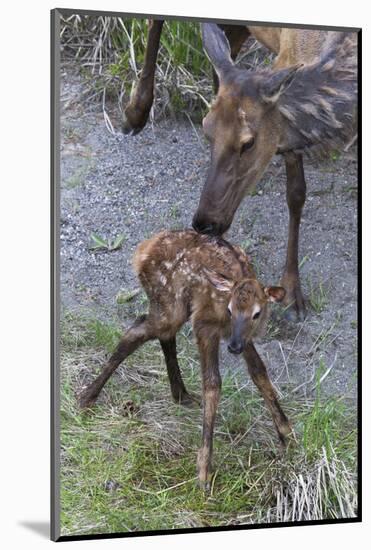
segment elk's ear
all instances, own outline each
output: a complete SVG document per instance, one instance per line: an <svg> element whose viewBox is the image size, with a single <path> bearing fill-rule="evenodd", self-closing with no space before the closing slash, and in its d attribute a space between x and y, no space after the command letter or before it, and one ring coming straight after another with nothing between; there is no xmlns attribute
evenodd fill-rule
<svg viewBox="0 0 371 550"><path fill-rule="evenodd" d="M261 85L261 94L264 102L269 103L275 103L283 92L288 89L293 80L294 79L299 68L300 68L304 65L300 64L291 67L274 71L267 79L265 79Z"/></svg>
<svg viewBox="0 0 371 550"><path fill-rule="evenodd" d="M234 282L220 273L215 272L208 269L204 268L204 273L208 281L218 290L224 292L230 292L234 286Z"/></svg>
<svg viewBox="0 0 371 550"><path fill-rule="evenodd" d="M264 288L264 292L270 302L281 302L287 293L283 287L276 286L272 286L270 287L266 287Z"/></svg>
<svg viewBox="0 0 371 550"><path fill-rule="evenodd" d="M202 26L202 40L204 49L220 79L222 79L223 76L228 70L234 66L231 56L230 44L229 43L224 32L219 28L217 24L211 23L204 23Z"/></svg>

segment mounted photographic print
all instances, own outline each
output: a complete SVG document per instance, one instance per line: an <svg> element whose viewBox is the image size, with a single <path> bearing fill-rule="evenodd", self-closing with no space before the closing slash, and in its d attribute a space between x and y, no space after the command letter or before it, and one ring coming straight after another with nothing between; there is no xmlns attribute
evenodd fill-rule
<svg viewBox="0 0 371 550"><path fill-rule="evenodd" d="M360 521L359 408L358 328L359 324L358 248L359 186L357 124L360 30L242 21L227 21L72 10L52 10L52 225L53 247L52 284L52 539L65 540Z"/></svg>

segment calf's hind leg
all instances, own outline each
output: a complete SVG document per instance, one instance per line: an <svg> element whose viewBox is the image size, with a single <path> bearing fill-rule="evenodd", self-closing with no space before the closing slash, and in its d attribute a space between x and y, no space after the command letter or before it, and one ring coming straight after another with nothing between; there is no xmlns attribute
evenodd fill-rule
<svg viewBox="0 0 371 550"><path fill-rule="evenodd" d="M129 329L122 337L117 347L99 376L86 388L81 393L79 397L79 403L81 408L88 408L92 406L98 397L100 392L105 384L124 359L134 352L139 347L147 341L156 337L148 320L148 316L144 315L136 320L134 324Z"/></svg>
<svg viewBox="0 0 371 550"><path fill-rule="evenodd" d="M176 343L176 337L165 340L160 339L160 343L164 354L171 390L172 396L175 402L186 406L190 406L196 403L196 399L191 396L187 391L182 378L177 358Z"/></svg>
<svg viewBox="0 0 371 550"><path fill-rule="evenodd" d="M252 343L246 345L244 352L244 357L247 363L250 376L262 395L266 404L270 411L281 443L285 446L286 444L286 438L292 431L291 426L279 403L274 389L269 378L266 368L264 364Z"/></svg>

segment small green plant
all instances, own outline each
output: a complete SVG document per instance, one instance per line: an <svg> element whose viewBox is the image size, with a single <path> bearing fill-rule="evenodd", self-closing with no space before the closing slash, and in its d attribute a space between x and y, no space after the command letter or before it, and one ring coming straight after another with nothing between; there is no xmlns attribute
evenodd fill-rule
<svg viewBox="0 0 371 550"><path fill-rule="evenodd" d="M142 292L142 288L138 288L131 291L120 290L117 294L116 297L116 302L118 305L122 305L126 303L131 301Z"/></svg>
<svg viewBox="0 0 371 550"><path fill-rule="evenodd" d="M251 239L247 238L246 239L242 241L240 245L245 251L249 250L249 248L251 248L252 243Z"/></svg>
<svg viewBox="0 0 371 550"><path fill-rule="evenodd" d="M101 250L113 251L121 248L126 236L122 234L118 235L115 239L110 239L106 240L98 235L92 232L91 237L91 242L90 247L89 245L90 250L96 251Z"/></svg>
<svg viewBox="0 0 371 550"><path fill-rule="evenodd" d="M299 264L299 269L301 269L310 258L306 255L307 256L304 256L301 260Z"/></svg>
<svg viewBox="0 0 371 550"><path fill-rule="evenodd" d="M180 217L181 212L180 207L178 204L175 204L171 206L169 210L169 216L175 220L179 219Z"/></svg>
<svg viewBox="0 0 371 550"><path fill-rule="evenodd" d="M341 156L340 152L336 150L333 150L331 153L331 160L334 162L336 162Z"/></svg>
<svg viewBox="0 0 371 550"><path fill-rule="evenodd" d="M261 269L256 259L252 259L252 265L257 278L259 279L261 275Z"/></svg>
<svg viewBox="0 0 371 550"><path fill-rule="evenodd" d="M308 281L309 291L309 303L313 310L317 313L321 313L325 308L328 303L328 289L326 289L322 281L320 281L316 284L311 280Z"/></svg>

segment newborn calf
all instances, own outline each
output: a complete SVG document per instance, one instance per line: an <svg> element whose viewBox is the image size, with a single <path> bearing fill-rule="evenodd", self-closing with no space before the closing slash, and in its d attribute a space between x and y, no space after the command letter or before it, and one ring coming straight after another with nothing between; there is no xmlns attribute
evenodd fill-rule
<svg viewBox="0 0 371 550"><path fill-rule="evenodd" d="M203 405L203 422L202 443L197 460L200 483L207 487L211 476L212 441L215 417L221 390L221 380L218 364L218 355L220 338L228 339L228 350L234 354L243 354L251 377L261 393L272 415L280 440L284 444L285 438L291 431L290 425L279 404L265 367L252 342L253 338L263 330L268 316L268 303L282 301L286 291L281 287L264 287L257 280L248 257L241 248L232 245L220 238L199 234L192 230L164 231L141 243L136 250L133 263L141 283L149 299L149 313L137 319L123 337L99 377L79 395L82 408L93 405L104 385L123 360L148 340L159 339L165 358L172 396L176 402L188 405L192 400L183 382L177 359L176 346L176 334L187 320L191 319L193 330L199 349L202 375Z"/></svg>

